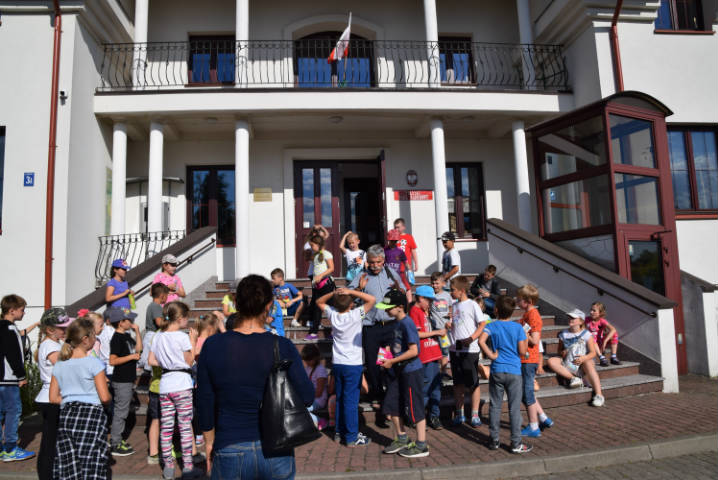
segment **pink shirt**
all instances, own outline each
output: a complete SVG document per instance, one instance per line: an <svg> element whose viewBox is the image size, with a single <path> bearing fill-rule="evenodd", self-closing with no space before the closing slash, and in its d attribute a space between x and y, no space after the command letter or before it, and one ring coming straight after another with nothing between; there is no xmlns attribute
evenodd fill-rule
<svg viewBox="0 0 718 480"><path fill-rule="evenodd" d="M171 276L163 272L159 272L161 273L156 274L153 280L153 283L162 283L168 286L175 283L176 291L183 287L182 282L178 275ZM175 292L170 292L167 299L167 303L181 299Z"/></svg>
<svg viewBox="0 0 718 480"><path fill-rule="evenodd" d="M605 318L600 318L595 321L590 317L585 319L585 326L587 330L591 333L595 341L597 341L605 335L607 326L607 322Z"/></svg>

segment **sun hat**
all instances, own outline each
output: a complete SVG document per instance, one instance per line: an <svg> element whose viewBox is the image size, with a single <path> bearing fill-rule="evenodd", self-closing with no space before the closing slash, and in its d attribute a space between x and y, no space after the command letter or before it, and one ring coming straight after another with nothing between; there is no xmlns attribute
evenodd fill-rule
<svg viewBox="0 0 718 480"><path fill-rule="evenodd" d="M392 289L386 294L381 302L376 304L375 308L382 310L387 310L398 306L402 306L406 311L407 305L407 301L405 293L400 290L396 289Z"/></svg>
<svg viewBox="0 0 718 480"><path fill-rule="evenodd" d="M400 238L400 234L398 230L399 229L392 229L387 232L387 241L398 241Z"/></svg>
<svg viewBox="0 0 718 480"><path fill-rule="evenodd" d="M75 319L68 316L65 309L59 307L55 307L44 311L41 317L40 322L42 326L51 327L59 327L64 328L70 325Z"/></svg>
<svg viewBox="0 0 718 480"><path fill-rule="evenodd" d="M125 260L120 258L121 259L115 259L112 263L112 267L116 268L120 268L125 270L129 270L130 268L127 264Z"/></svg>
<svg viewBox="0 0 718 480"><path fill-rule="evenodd" d="M430 299L434 299L435 297L435 293L432 287L431 287L427 285L422 285L416 288L416 290L415 295Z"/></svg>
<svg viewBox="0 0 718 480"><path fill-rule="evenodd" d="M579 309L575 309L567 313L568 316L572 318L580 318L581 320L585 320L585 313Z"/></svg>
<svg viewBox="0 0 718 480"><path fill-rule="evenodd" d="M137 314L132 312L128 309L112 307L106 310L104 314L105 318L109 319L110 323L115 324L120 322L125 319L128 319L134 322L134 320L137 316Z"/></svg>
<svg viewBox="0 0 718 480"><path fill-rule="evenodd" d="M177 257L171 254L167 254L162 257L162 264L168 263L173 264L175 265L179 263Z"/></svg>

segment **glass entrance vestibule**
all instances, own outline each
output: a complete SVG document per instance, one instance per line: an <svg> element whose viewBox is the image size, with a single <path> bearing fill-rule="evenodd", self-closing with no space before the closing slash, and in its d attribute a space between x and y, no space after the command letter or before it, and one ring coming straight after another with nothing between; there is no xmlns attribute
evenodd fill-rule
<svg viewBox="0 0 718 480"><path fill-rule="evenodd" d="M531 128L534 155L540 235L549 240L676 302L674 313L679 373L686 373L686 356L673 194L665 117L673 113L656 99L640 92L621 92L596 103Z"/></svg>

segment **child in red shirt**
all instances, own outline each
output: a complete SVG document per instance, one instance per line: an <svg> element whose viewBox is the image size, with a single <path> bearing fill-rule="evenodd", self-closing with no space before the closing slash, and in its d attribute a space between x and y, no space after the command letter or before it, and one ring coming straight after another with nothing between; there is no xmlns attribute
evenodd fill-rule
<svg viewBox="0 0 718 480"><path fill-rule="evenodd" d="M442 358L442 354L438 339L447 333L445 329L432 330L428 315L432 301L435 297L433 288L427 285L417 287L415 296L416 301L410 310L409 314L417 328L420 341L419 358L423 365L424 381L423 398L428 410L428 423L431 428L438 430L442 428L439 416L439 406L441 398L441 381L440 362Z"/></svg>
<svg viewBox="0 0 718 480"><path fill-rule="evenodd" d="M606 314L606 309L604 304L600 302L595 302L591 305L590 314L590 318L585 319L585 327L591 333L594 338L601 366L608 366L609 363L604 355L604 351L610 341L611 346L611 356L610 363L614 365L620 365L621 363L617 357L618 335L615 327L604 318Z"/></svg>

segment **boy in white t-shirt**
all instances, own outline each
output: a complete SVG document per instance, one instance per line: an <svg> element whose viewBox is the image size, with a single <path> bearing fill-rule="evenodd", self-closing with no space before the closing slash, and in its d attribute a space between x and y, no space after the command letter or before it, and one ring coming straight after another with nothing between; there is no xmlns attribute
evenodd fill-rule
<svg viewBox="0 0 718 480"><path fill-rule="evenodd" d="M462 424L466 421L464 414L464 398L467 389L471 396L471 426L477 428L482 424L479 415L480 394L478 368L478 363L480 359L480 349L477 340L483 331L486 317L476 302L468 298L469 282L465 276L459 276L451 280L450 289L451 297L457 301L452 307L452 314L451 321L446 324L449 328L450 352L450 361L453 378L456 413L453 422L456 426Z"/></svg>
<svg viewBox="0 0 718 480"><path fill-rule="evenodd" d="M362 320L366 312L374 307L375 299L372 295L358 291L341 288L324 295L317 300L318 308L326 312L332 326L333 344L333 372L335 379L336 405L336 434L348 447L364 446L370 443L370 439L358 432L358 406L363 367L362 332ZM365 304L355 309L351 309L355 298L361 299ZM333 307L326 304L333 297Z"/></svg>
<svg viewBox="0 0 718 480"><path fill-rule="evenodd" d="M341 239L339 247L345 257L347 268L345 276L347 283L351 282L364 267L366 259L366 255L365 251L359 248L360 240L357 234L349 230Z"/></svg>
<svg viewBox="0 0 718 480"><path fill-rule="evenodd" d="M445 251L442 257L442 273L446 282L457 277L461 272L461 261L459 253L454 247L454 243L456 238L454 233L448 231L443 233L440 239L445 249Z"/></svg>

